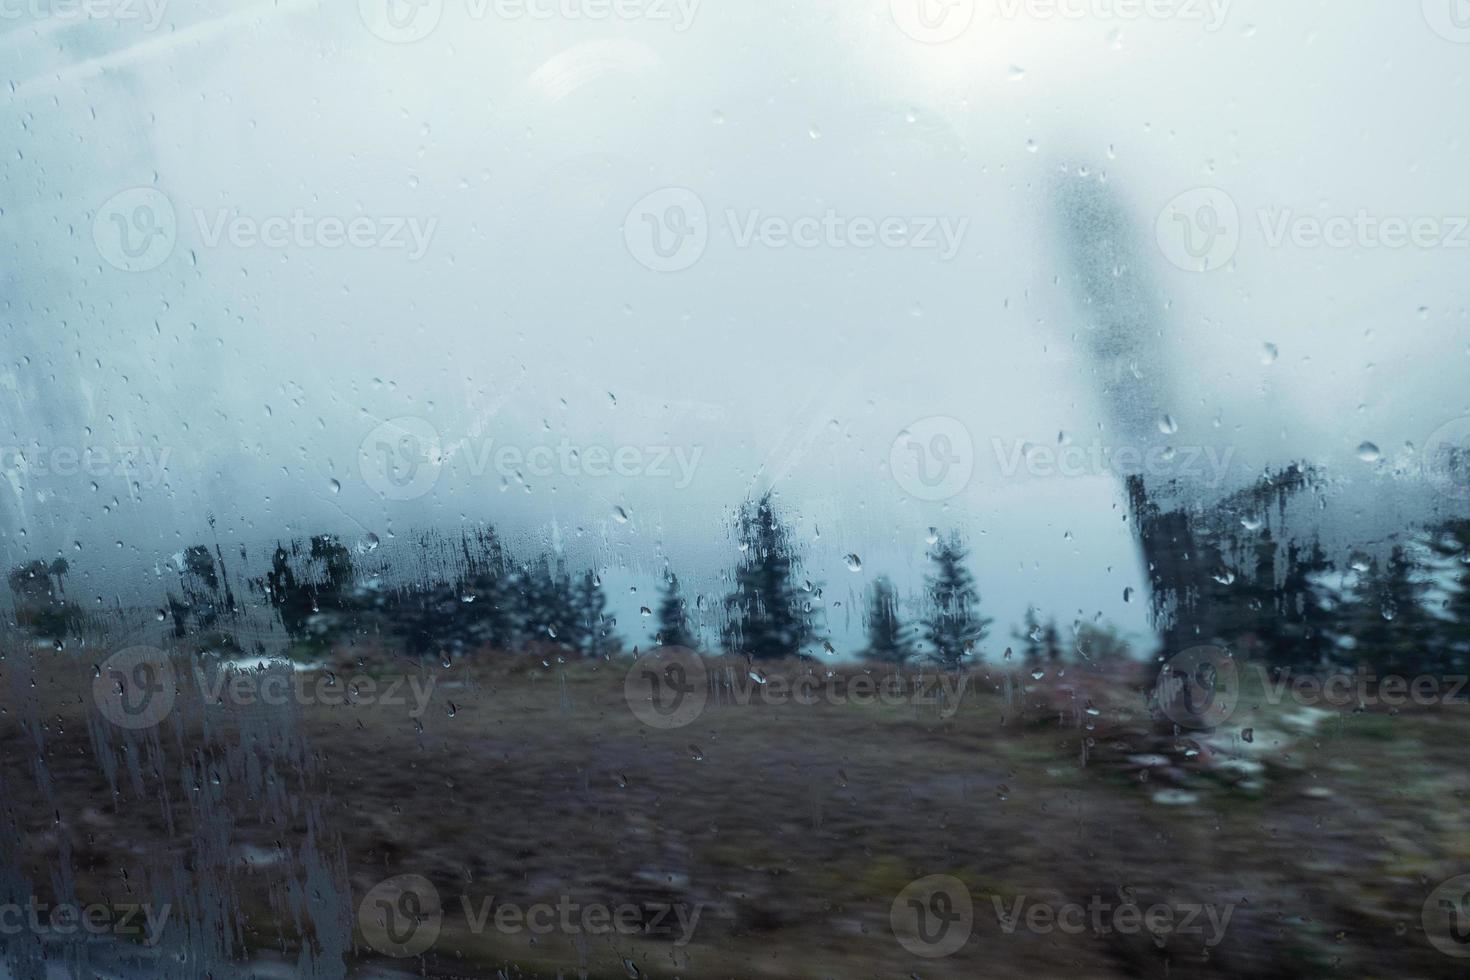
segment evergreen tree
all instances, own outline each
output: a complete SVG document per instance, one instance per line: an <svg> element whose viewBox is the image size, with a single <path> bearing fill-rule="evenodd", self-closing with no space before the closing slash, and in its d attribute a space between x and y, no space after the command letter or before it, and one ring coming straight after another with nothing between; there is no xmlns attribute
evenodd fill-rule
<svg viewBox="0 0 1470 980"><path fill-rule="evenodd" d="M502 650L512 648L516 639L516 621L514 616L510 574L504 550L493 527L487 526L475 531L473 535L462 533L461 546L465 570L456 590L463 609L459 612L468 619L467 632L474 642Z"/></svg>
<svg viewBox="0 0 1470 980"><path fill-rule="evenodd" d="M532 642L550 643L576 650L582 649L584 639L571 579L565 570L564 560L558 558L554 567L548 556L542 555L534 566L523 570L520 589L526 636Z"/></svg>
<svg viewBox="0 0 1470 980"><path fill-rule="evenodd" d="M606 614L606 600L599 576L592 570L587 570L577 584L574 597L577 627L574 639L582 653L588 657L604 659L617 651L621 645L613 632L615 621Z"/></svg>
<svg viewBox="0 0 1470 980"><path fill-rule="evenodd" d="M898 664L902 664L912 657L914 652L906 628L898 616L897 595L892 583L885 577L879 577L873 584L870 590L867 616L868 644L864 655L867 659Z"/></svg>
<svg viewBox="0 0 1470 980"><path fill-rule="evenodd" d="M1049 663L1056 664L1061 662L1063 658L1063 653L1060 642L1059 635L1054 618L1049 619L1043 631L1043 638L1042 643L1046 659Z"/></svg>
<svg viewBox="0 0 1470 980"><path fill-rule="evenodd" d="M1334 645L1333 632L1338 620L1334 602L1323 580L1334 570L1319 541L1315 540L1305 554L1295 542L1288 546L1285 577L1282 583L1280 608L1283 622L1282 634L1285 640L1269 653L1271 664L1282 667L1301 666L1312 668L1323 666L1331 659Z"/></svg>
<svg viewBox="0 0 1470 980"><path fill-rule="evenodd" d="M81 612L76 605L66 601L64 591L64 578L70 568L65 558L56 558L49 565L39 559L15 567L9 572L8 583L14 599L17 625L28 630L32 635L60 641L80 624Z"/></svg>
<svg viewBox="0 0 1470 980"><path fill-rule="evenodd" d="M1043 640L1044 634L1034 607L1028 605L1024 620L1022 631L1013 633L1013 638L1021 643L1024 662L1028 667L1035 667L1041 664L1044 654Z"/></svg>
<svg viewBox="0 0 1470 980"><path fill-rule="evenodd" d="M659 645L695 648L696 642L689 628L685 601L680 592L677 576L670 572L666 572L663 592L657 609L658 625L654 640Z"/></svg>
<svg viewBox="0 0 1470 980"><path fill-rule="evenodd" d="M1112 626L1079 622L1075 627L1076 646L1093 665L1106 665L1112 663L1117 663L1131 659L1130 648Z"/></svg>
<svg viewBox="0 0 1470 980"><path fill-rule="evenodd" d="M735 589L724 599L727 620L721 636L726 648L757 659L774 659L796 655L813 636L809 606L800 599L793 583L798 564L792 544L790 530L777 516L769 492L758 501L743 504L737 519L737 528L742 554L734 573Z"/></svg>
<svg viewBox="0 0 1470 980"><path fill-rule="evenodd" d="M1438 629L1423 602L1428 586L1415 562L1403 546L1395 546L1385 562L1373 562L1356 589L1350 616L1351 635L1356 639L1355 658L1373 667L1382 675L1432 669L1436 658L1432 650L1438 638Z"/></svg>
<svg viewBox="0 0 1470 980"><path fill-rule="evenodd" d="M1470 658L1470 519L1450 519L1433 528L1431 548L1440 564L1442 576L1450 580L1450 593L1443 603L1441 615L1436 617L1437 631L1445 669L1462 672ZM1462 465L1470 461L1462 457L1459 461Z"/></svg>
<svg viewBox="0 0 1470 980"><path fill-rule="evenodd" d="M314 601L309 588L300 582L290 562L290 553L279 542L272 556L271 570L267 572L259 584L259 588L265 593L280 619L287 636L294 641L303 638L306 633L306 623L313 610Z"/></svg>
<svg viewBox="0 0 1470 980"><path fill-rule="evenodd" d="M953 532L930 557L935 564L936 572L927 578L930 615L924 620L925 638L933 647L933 657L948 668L956 668L987 634L991 619L980 615L978 608L980 598L974 586L973 578L964 563L969 555L958 532Z"/></svg>
<svg viewBox="0 0 1470 980"><path fill-rule="evenodd" d="M523 580L517 577L493 527L487 525L461 534L458 544L447 543L435 532L426 533L419 543L425 555L438 551L447 560L457 552L459 564L451 581L441 577L425 578L382 595L373 590L358 601L371 603L403 638L409 651L417 656L451 652L458 654L487 647L496 650L513 650L519 638Z"/></svg>
<svg viewBox="0 0 1470 980"><path fill-rule="evenodd" d="M203 631L213 629L224 610L224 599L220 592L220 578L216 570L215 558L207 545L194 545L185 550L183 557L183 566L180 572L182 599L175 598L171 591L167 595L167 601L174 624L173 632L176 637L186 636L192 630Z"/></svg>
<svg viewBox="0 0 1470 980"><path fill-rule="evenodd" d="M263 577L252 582L252 587L266 594L281 620L288 636L294 641L323 645L349 625L345 615L357 605L356 585L357 571L350 552L335 535L316 535L311 537L303 561L301 541L293 540L288 549L278 543L272 558L272 567ZM201 573L209 556L207 550L201 546L193 550Z"/></svg>
<svg viewBox="0 0 1470 980"><path fill-rule="evenodd" d="M351 591L356 582L356 568L349 549L334 535L316 535L311 538L309 554L311 561L322 569L323 575L314 589L319 608L346 609L351 603Z"/></svg>
<svg viewBox="0 0 1470 980"><path fill-rule="evenodd" d="M1246 544L1249 550L1249 574L1236 584L1236 602L1238 606L1243 598L1245 609L1238 609L1237 623L1252 634L1258 646L1267 659L1284 655L1291 656L1291 647L1283 630L1283 595L1276 582L1277 544L1269 528L1263 527L1253 540L1248 540Z"/></svg>

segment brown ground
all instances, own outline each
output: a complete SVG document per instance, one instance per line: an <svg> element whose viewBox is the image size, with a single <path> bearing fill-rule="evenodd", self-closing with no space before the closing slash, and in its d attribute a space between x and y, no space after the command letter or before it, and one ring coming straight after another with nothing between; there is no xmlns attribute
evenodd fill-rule
<svg viewBox="0 0 1470 980"><path fill-rule="evenodd" d="M623 699L626 662L569 664L496 654L420 666L362 648L337 657L339 686L355 673L434 679L428 710L416 720L407 704L248 708L204 706L181 659L179 702L160 727L140 733L115 730L92 703L92 653L37 650L13 642L0 668L0 867L18 868L50 897L57 868L72 868L83 899L120 901L150 890L179 904L169 941L234 962L297 961L304 940L321 977L345 956L353 976L387 968L424 976L507 976L798 977L1463 976L1466 963L1434 950L1420 925L1423 899L1439 881L1470 870L1470 772L1464 764L1470 717L1466 707L1320 714L1289 706L1251 705L1206 740L1153 733L1140 670L1072 668L1034 680L1020 664L989 664L952 714L934 705L713 704L687 729L648 730ZM647 937L528 936L470 930L457 898L547 902L566 892L582 902L678 902L704 909L688 945ZM1002 931L992 901L1086 902L1096 894L1116 903L1122 888L1138 903L1236 905L1222 942L1208 949L1200 936ZM393 962L349 934L362 898L381 879L423 874L444 899L442 935L426 957ZM935 873L962 879L974 899L974 934L957 954L932 960L913 956L894 939L889 909L908 882ZM789 662L770 673L860 669Z"/></svg>

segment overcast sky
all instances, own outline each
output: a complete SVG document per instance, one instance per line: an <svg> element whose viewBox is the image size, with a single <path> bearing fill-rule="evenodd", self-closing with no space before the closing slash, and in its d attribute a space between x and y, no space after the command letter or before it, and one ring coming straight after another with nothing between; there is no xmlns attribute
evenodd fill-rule
<svg viewBox="0 0 1470 980"><path fill-rule="evenodd" d="M252 544L329 529L352 539L485 520L613 570L626 635L665 556L699 589L723 590L713 576L735 557L724 520L740 500L774 485L805 549L809 574L846 607L877 572L916 584L929 526L967 530L987 608L1004 632L1033 600L1066 620L1079 610L1143 631L1142 577L1115 477L1013 472L1018 447L1125 443L1101 402L1058 212L1059 185L1099 184L1130 214L1157 334L1150 361L1176 399L1158 419L1164 443L1231 461L1233 479L1298 457L1325 464L1345 482L1405 466L1436 429L1466 412L1467 306L1466 66L1470 43L1433 4L1158 3L1156 17L1128 18L1106 0L1053 5L981 0L962 32L938 4L917 20L904 1L633 3L634 18L517 17L521 5L444 0L390 20L373 4L164 5L135 1L94 22L36 17L21 3L1 22L0 317L7 342L0 377L7 454L0 494L8 562L65 553L93 576L91 592L127 595L217 516L221 538ZM1187 192L1187 218L1225 198L1237 213L1198 271L1182 268L1169 205ZM429 483L383 491L382 424L422 435ZM67 446L142 461L142 479L67 470ZM1425 244L1388 248L1386 219L1426 219ZM1355 217L1350 248L1315 243L1310 223Z"/></svg>

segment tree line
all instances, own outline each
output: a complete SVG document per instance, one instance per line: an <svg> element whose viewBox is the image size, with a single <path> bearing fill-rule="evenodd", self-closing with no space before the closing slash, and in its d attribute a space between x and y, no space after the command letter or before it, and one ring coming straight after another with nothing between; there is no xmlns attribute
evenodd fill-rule
<svg viewBox="0 0 1470 980"><path fill-rule="evenodd" d="M1374 558L1356 550L1340 562L1329 558L1319 540L1297 541L1261 521L1236 519L1238 513L1258 513L1311 486L1312 473L1292 468L1228 499L1211 515L1170 510L1151 499L1140 483L1129 483L1131 507L1148 554L1154 617L1165 637L1164 654L1204 642L1224 642L1278 667L1315 668L1366 662L1387 671L1463 669L1470 653L1470 520L1447 520ZM562 555L516 556L489 525L450 537L431 531L418 540L413 553L426 572L387 588L380 572L365 574L352 550L328 533L275 545L265 572L242 583L268 609L293 646L320 649L374 633L395 640L415 655L490 649L546 648L584 657L608 657L623 647L597 570L570 568ZM769 494L742 504L732 522L738 553L724 598L700 607L697 625L676 572L665 567L655 610L644 607L654 644L701 648L706 608L714 614L721 649L759 661L829 650L821 586L803 577L803 562L790 526ZM930 566L911 618L890 578L879 576L866 591L864 659L899 664L925 658L952 669L979 658L994 621L983 614L965 537L958 530L931 536ZM243 611L221 547L201 544L186 548L177 561L178 580L160 610L175 634L215 647L238 646L231 629ZM65 597L66 562L24 562L8 574L18 626L38 636L60 639L80 627L80 609ZM1074 623L1064 644L1055 621L1028 607L1023 624L1012 635L1026 665L1126 656L1122 641L1094 624Z"/></svg>

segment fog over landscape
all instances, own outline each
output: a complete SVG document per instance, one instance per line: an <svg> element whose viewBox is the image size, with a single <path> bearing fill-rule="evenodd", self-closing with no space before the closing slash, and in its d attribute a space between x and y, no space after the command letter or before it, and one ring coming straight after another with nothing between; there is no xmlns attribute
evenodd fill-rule
<svg viewBox="0 0 1470 980"><path fill-rule="evenodd" d="M261 554L277 540L330 530L350 542L481 522L607 570L618 619L637 643L637 611L666 561L712 594L734 555L729 516L741 501L773 487L796 527L810 577L846 606L878 572L917 588L932 527L969 533L985 606L1007 627L1031 604L1147 633L1143 608L1122 596L1145 585L1118 477L1090 462L1068 477L1020 461L1024 444L1085 454L1145 439L1119 429L1117 404L1168 424L1152 433L1235 487L1294 459L1327 466L1337 512L1400 519L1409 498L1391 474L1419 475L1413 448L1467 409L1460 366L1470 352L1461 249L1304 247L1271 239L1282 217L1470 215L1456 153L1465 143L1463 47L1429 36L1417 11L1333 12L1327 3L1186 5L1172 18L1024 18L981 3L974 29L949 45L922 44L896 30L886 3L812 4L784 12L705 2L657 18L547 22L448 1L432 33L411 43L385 42L350 4L167 5L155 31L145 21L1 24L9 155L0 163L5 483L0 489L7 563L66 555L91 596L147 604L158 590L147 574L208 533ZM1106 396L1065 213L1077 184L1117 200L1137 249L1137 312L1154 324L1149 360ZM1223 189L1238 208L1237 243L1220 269L1184 270L1156 240L1170 201L1195 188ZM905 427L931 417L958 420L974 475L942 500L917 497L892 470ZM129 272L106 254L107 202L132 187L161 191L173 208L174 240L153 268ZM437 480L413 499L390 499L366 476L377 426L401 418L424 420L437 438ZM644 200L673 187L704 208L703 250L685 268L651 269L636 247ZM93 481L35 461L69 447L138 462L131 481L112 465ZM912 239L896 246L854 244L862 224L899 219ZM333 246L322 222L366 217L366 247ZM812 248L788 239L801 217L823 220ZM597 451L632 453L603 476ZM546 466L525 459L543 445L561 454ZM774 217L788 237L758 230Z"/></svg>
<svg viewBox="0 0 1470 980"><path fill-rule="evenodd" d="M1096 980L1464 976L1470 945L1470 311L1470 0L1361 5L1261 0L0 0L0 927L0 980L379 980L1071 976Z"/></svg>

